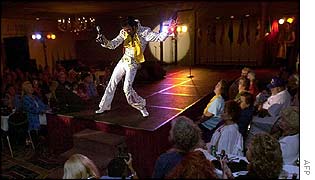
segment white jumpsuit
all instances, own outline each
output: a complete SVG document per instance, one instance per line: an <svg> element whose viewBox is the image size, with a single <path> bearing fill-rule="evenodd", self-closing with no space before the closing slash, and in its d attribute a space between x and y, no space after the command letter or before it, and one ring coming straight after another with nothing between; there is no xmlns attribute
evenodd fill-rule
<svg viewBox="0 0 315 180"><path fill-rule="evenodd" d="M145 108L146 104L146 100L139 96L133 88L132 85L139 65L137 61L135 60L134 55L134 50L131 48L126 48L123 56L118 63L115 68L99 105L100 110L102 111L111 109L111 105L115 92L117 85L125 74L125 78L123 88L127 101L131 106L141 111ZM157 33L152 31L149 27L142 27L139 22L138 28L136 32L140 40L141 46L142 51L144 51L146 46L148 42L152 41L157 42L164 41L168 37L168 33L166 32ZM112 40L102 44L101 43L102 47L110 49L114 49L124 42L124 37L126 37L126 31L122 29L117 37Z"/></svg>

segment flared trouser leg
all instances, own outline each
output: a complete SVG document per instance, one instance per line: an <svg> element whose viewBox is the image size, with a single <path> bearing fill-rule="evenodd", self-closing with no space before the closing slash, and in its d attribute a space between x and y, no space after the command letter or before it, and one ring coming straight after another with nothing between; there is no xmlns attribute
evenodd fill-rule
<svg viewBox="0 0 315 180"><path fill-rule="evenodd" d="M138 66L139 65L135 63L131 63L133 64L127 65L129 67L126 67L126 72L123 89L128 103L133 107L136 109L141 110L143 110L144 109L146 104L146 100L137 94L137 93L133 88L132 86L137 72Z"/></svg>
<svg viewBox="0 0 315 180"><path fill-rule="evenodd" d="M100 111L101 110L109 110L111 109L111 105L116 89L118 84L126 72L125 70L124 63L120 60L118 64L116 66L112 74L109 82L106 88L103 96L99 104Z"/></svg>

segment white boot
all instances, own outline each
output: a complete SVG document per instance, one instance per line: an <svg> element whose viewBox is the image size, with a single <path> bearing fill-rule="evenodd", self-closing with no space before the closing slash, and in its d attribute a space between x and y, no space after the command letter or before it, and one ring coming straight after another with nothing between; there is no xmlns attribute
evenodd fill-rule
<svg viewBox="0 0 315 180"><path fill-rule="evenodd" d="M99 110L95 111L96 114L100 114L104 112L105 111L109 111L110 109L111 108L107 109L104 109L100 108Z"/></svg>
<svg viewBox="0 0 315 180"><path fill-rule="evenodd" d="M146 108L144 108L141 110L140 111L143 117L148 117L149 115L149 114Z"/></svg>

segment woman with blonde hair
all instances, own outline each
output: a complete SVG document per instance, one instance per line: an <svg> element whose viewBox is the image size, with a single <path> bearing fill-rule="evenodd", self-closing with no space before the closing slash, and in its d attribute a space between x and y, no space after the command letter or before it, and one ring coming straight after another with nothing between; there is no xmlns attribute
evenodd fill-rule
<svg viewBox="0 0 315 180"><path fill-rule="evenodd" d="M275 138L270 135L266 133L261 133L255 135L249 145L246 153L246 157L249 163L247 167L248 173L245 175L241 175L237 177L239 178L262 179L278 179L282 170L283 162L282 156L282 152L280 147L280 143ZM222 179L232 179L234 178L230 169L227 165L227 161L228 160L224 159L220 161L223 172L223 176Z"/></svg>
<svg viewBox="0 0 315 180"><path fill-rule="evenodd" d="M100 175L98 170L96 166L93 162L92 160L91 160L87 157L81 154L74 154L65 162L64 167L64 172L63 179L99 179Z"/></svg>
<svg viewBox="0 0 315 180"><path fill-rule="evenodd" d="M33 96L34 91L33 84L29 81L25 81L22 85L22 103L23 111L26 112L28 123L28 130L30 133L33 143L37 146L39 142L39 138L40 134L46 134L46 133L44 129L46 128L42 127L41 128L40 115L44 115L47 110L49 110L49 107L45 104L43 102L40 98L34 95Z"/></svg>

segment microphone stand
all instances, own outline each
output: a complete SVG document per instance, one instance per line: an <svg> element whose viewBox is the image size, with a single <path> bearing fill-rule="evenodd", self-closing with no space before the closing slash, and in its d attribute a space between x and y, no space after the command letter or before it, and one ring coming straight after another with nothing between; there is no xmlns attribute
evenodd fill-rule
<svg viewBox="0 0 315 180"><path fill-rule="evenodd" d="M189 66L189 76L188 74L187 78L192 78L195 77L191 74L192 66L191 59L190 61ZM190 59L191 57L191 49L190 51Z"/></svg>

